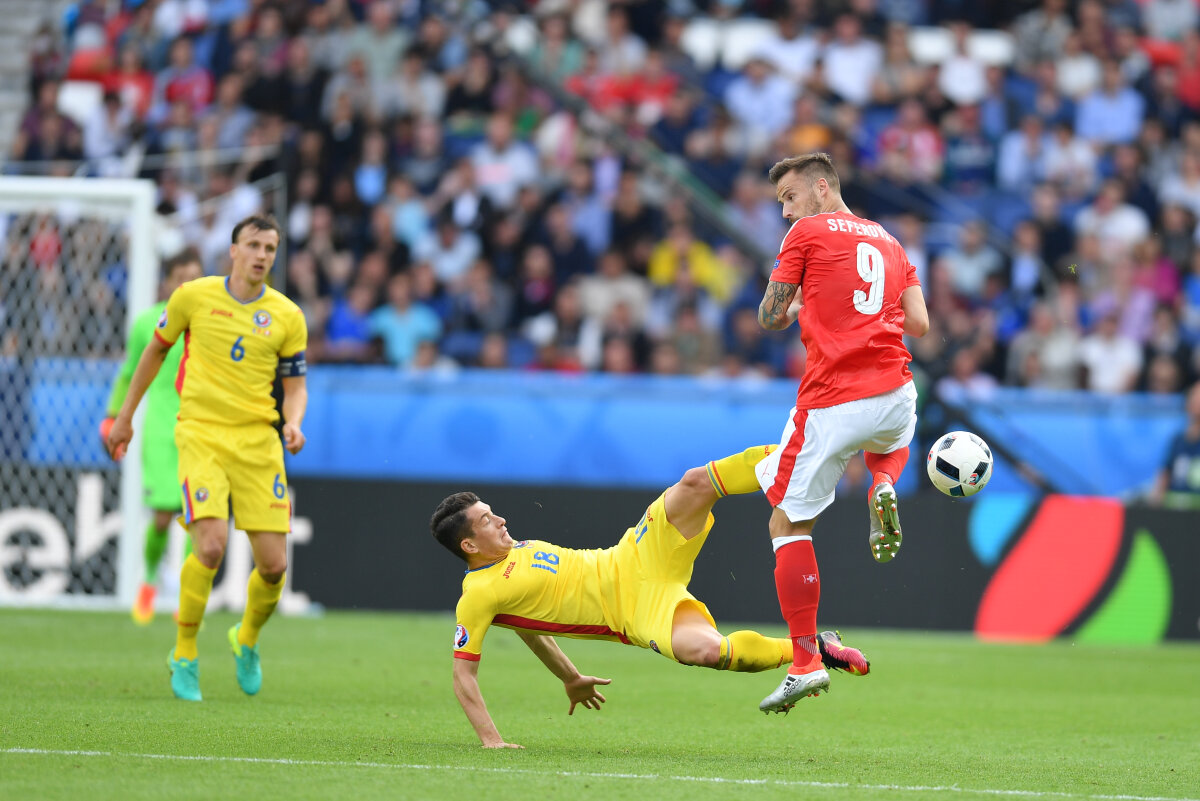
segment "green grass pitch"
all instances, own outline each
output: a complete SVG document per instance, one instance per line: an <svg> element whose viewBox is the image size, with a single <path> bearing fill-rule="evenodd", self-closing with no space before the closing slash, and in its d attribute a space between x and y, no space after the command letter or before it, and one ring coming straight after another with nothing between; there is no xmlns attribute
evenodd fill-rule
<svg viewBox="0 0 1200 801"><path fill-rule="evenodd" d="M522 799L942 799L971 798L1200 799L1200 648L1190 644L1141 649L1087 647L1061 642L1039 647L984 645L966 636L854 630L842 633L873 659L870 677L834 674L831 694L802 701L789 716L759 714L756 703L776 685L781 673L743 675L680 667L648 651L607 643L561 640L580 670L613 679L603 711L579 710L570 718L561 686L509 631L490 632L480 672L482 689L502 734L526 751L482 751L452 694L450 649L454 625L450 615L335 613L322 618L274 619L261 638L265 687L256 699L240 694L224 634L233 617L213 614L200 635L203 704L182 703L170 697L165 660L174 636L169 617L138 630L125 615L0 609L0 799L184 799L193 798L511 800Z"/></svg>

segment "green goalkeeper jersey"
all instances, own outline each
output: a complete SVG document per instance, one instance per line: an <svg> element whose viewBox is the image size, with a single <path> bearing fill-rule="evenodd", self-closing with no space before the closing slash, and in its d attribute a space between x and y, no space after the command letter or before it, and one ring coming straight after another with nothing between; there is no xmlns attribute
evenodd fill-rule
<svg viewBox="0 0 1200 801"><path fill-rule="evenodd" d="M148 388L145 399L145 416L143 426L143 450L165 439L174 445L174 429L180 408L180 398L175 385L180 363L185 348L184 337L180 338L169 351L159 372ZM126 396L131 379L142 354L153 335L156 325L166 306L165 300L147 309L136 317L129 335L124 363L114 382L106 409L109 416L116 416Z"/></svg>

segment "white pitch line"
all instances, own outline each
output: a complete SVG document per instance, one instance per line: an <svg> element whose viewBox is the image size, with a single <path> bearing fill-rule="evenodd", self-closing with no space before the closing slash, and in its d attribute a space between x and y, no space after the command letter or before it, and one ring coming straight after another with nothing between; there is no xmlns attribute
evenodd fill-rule
<svg viewBox="0 0 1200 801"><path fill-rule="evenodd" d="M736 785L764 785L788 787L832 788L858 790L888 790L900 792L935 792L1035 798L1064 798L1100 801L1200 801L1194 798L1131 795L1127 794L1099 794L961 787L956 785L934 785L856 784L840 782L768 779L752 779L656 774L612 773L577 771L549 771L519 768L347 761L307 760L227 756L158 754L85 750L61 750L26 748L0 748L1 754L98 757L176 761L264 764L307 767L371 768L415 771L458 770L504 774L609 779L652 780Z"/></svg>

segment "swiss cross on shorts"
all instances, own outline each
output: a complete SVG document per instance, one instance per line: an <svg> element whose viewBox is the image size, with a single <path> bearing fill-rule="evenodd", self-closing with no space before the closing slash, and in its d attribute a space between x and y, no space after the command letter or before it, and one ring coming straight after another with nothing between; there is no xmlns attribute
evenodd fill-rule
<svg viewBox="0 0 1200 801"><path fill-rule="evenodd" d="M818 580L818 574L804 574L803 579L804 583L807 584L816 583Z"/></svg>

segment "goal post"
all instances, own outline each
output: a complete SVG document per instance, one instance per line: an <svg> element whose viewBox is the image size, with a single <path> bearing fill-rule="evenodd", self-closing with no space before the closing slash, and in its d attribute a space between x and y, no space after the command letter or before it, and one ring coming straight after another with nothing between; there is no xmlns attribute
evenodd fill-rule
<svg viewBox="0 0 1200 801"><path fill-rule="evenodd" d="M158 268L154 183L136 179L5 177L0 179L0 237L5 250L0 269L0 604L109 609L131 607L141 576L141 541L146 519L141 500L141 463L137 436L121 466L109 462L96 431L135 313L155 303Z"/></svg>

